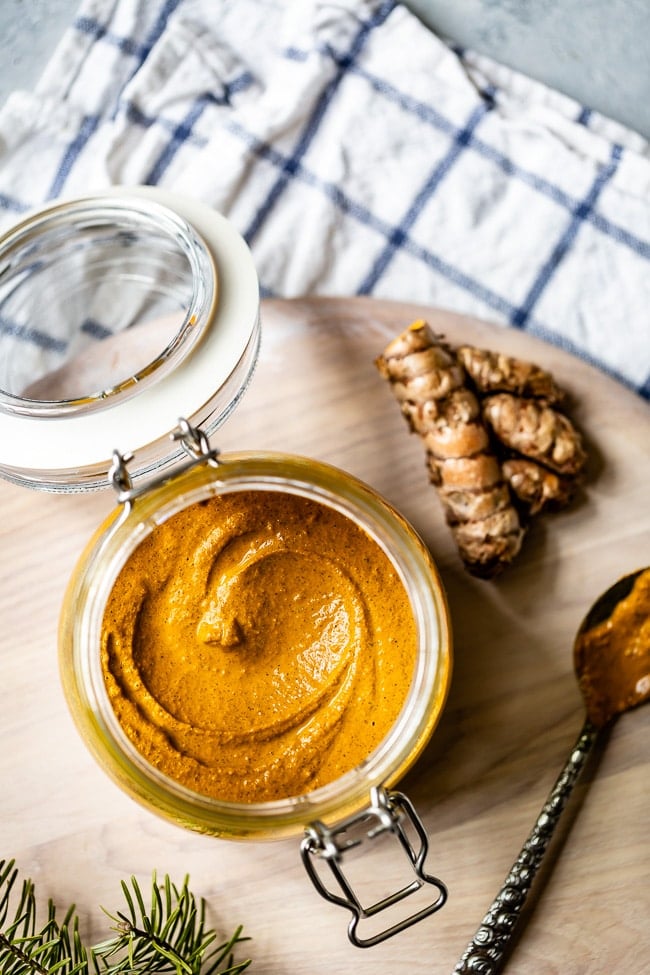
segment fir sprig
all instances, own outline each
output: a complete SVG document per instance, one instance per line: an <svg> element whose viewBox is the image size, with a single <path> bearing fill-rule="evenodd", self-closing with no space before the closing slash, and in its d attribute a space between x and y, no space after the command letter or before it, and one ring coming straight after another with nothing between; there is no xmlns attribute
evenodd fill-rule
<svg viewBox="0 0 650 975"><path fill-rule="evenodd" d="M61 921L57 920L55 905L49 900L46 922L37 923L37 906L32 880L23 880L18 890L18 871L13 860L0 860L0 972L4 975L143 975L147 973L171 973L177 975L238 975L249 966L250 960L234 962L234 948L245 939L239 926L227 941L217 944L217 933L206 926L204 898L198 901L189 889L187 876L179 890L166 874L161 885L153 873L149 906L145 902L140 886L134 877L121 885L126 907L114 913L106 911L114 936L95 946L84 946L79 933L79 921L74 906L70 907Z"/></svg>

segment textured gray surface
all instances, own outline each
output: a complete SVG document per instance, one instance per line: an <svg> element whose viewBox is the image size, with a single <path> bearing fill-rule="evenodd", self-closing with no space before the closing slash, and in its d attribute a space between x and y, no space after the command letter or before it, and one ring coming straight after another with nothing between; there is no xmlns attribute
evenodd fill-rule
<svg viewBox="0 0 650 975"><path fill-rule="evenodd" d="M408 0L408 5L437 32L542 81L650 137L650 69L647 56L647 38L650 34L650 0L452 0ZM74 19L79 0L0 0L0 103L15 88L32 87L66 26Z"/></svg>
<svg viewBox="0 0 650 975"><path fill-rule="evenodd" d="M79 0L0 0L0 102L4 102L13 89L33 87L65 29L73 20L79 5Z"/></svg>
<svg viewBox="0 0 650 975"><path fill-rule="evenodd" d="M650 137L650 68L647 39L650 35L650 0L452 0L408 0L408 5L438 32L465 46L470 47L574 97L583 104L613 118Z"/></svg>

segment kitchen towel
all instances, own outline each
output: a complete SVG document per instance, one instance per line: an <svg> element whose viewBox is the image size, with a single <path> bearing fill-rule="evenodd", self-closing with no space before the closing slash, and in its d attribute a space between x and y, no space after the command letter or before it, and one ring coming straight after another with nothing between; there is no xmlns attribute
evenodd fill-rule
<svg viewBox="0 0 650 975"><path fill-rule="evenodd" d="M119 185L154 184L198 197L226 215L251 245L264 296L370 295L443 307L530 332L577 354L650 399L650 153L646 140L565 96L485 58L445 43L396 0L85 0L33 92L15 91L0 111L0 230L14 223L23 212L47 201ZM39 342L38 329L10 336L11 342ZM12 325L0 320L7 339Z"/></svg>

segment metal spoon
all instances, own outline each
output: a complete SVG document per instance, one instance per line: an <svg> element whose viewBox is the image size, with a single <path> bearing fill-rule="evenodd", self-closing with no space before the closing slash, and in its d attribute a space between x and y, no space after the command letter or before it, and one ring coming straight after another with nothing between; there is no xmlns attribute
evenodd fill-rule
<svg viewBox="0 0 650 975"><path fill-rule="evenodd" d="M645 568L624 577L599 597L580 626L574 645L574 668L586 706L586 719L572 751L520 853L472 940L454 969L454 975L494 975L502 969L531 887L571 792L601 731L619 715L650 698L650 568Z"/></svg>

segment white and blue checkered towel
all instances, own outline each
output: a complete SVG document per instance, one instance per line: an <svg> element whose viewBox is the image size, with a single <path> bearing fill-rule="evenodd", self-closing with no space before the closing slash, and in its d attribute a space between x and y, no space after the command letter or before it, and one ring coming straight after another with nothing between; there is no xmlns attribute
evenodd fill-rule
<svg viewBox="0 0 650 975"><path fill-rule="evenodd" d="M199 197L228 216L252 247L264 294L287 298L304 294L371 295L445 307L534 333L581 355L650 399L650 151L644 139L556 92L478 56L449 47L396 0L86 0L33 93L15 91L0 113L0 225L7 226L24 210L51 199L122 184L156 184Z"/></svg>

